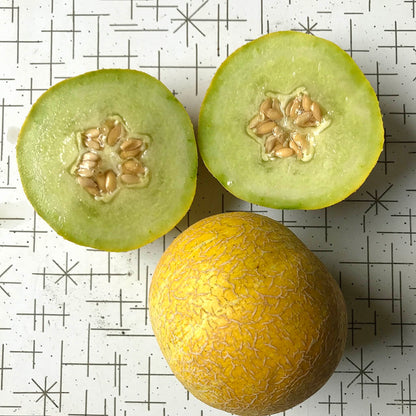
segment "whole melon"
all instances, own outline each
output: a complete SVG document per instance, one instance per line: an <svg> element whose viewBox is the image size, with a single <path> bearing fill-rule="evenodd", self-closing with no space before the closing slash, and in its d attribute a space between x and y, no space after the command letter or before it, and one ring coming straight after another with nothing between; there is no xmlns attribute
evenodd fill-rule
<svg viewBox="0 0 416 416"><path fill-rule="evenodd" d="M304 401L324 385L334 371L342 356L346 340L347 318L345 302L337 283L319 259L287 228L271 218L248 212L234 212L211 216L194 224L176 238L163 254L152 278L149 303L151 323L157 340L170 368L182 384L196 397L211 406L238 415L268 415L286 410Z"/></svg>

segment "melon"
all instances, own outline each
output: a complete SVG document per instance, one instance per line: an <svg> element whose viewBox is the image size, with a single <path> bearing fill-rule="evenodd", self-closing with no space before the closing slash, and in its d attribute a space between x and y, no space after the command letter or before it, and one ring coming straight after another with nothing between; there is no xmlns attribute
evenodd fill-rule
<svg viewBox="0 0 416 416"><path fill-rule="evenodd" d="M218 69L206 93L200 111L197 141L202 158L208 169L227 190L240 199L266 207L284 209L317 209L327 207L345 199L362 185L374 167L382 150L384 139L383 122L376 94L361 70L348 54L332 42L309 34L291 31L284 31L269 34L247 43L228 57Z"/></svg>
<svg viewBox="0 0 416 416"><path fill-rule="evenodd" d="M234 212L210 216L195 223L177 237L162 255L151 280L149 299L150 319L154 333L169 366L178 379L194 396L210 406L238 415L254 416L269 415L289 409L305 400L321 388L329 379L342 357L347 335L347 319L346 306L339 286L320 260L285 226L266 216L244 212Z"/></svg>
<svg viewBox="0 0 416 416"><path fill-rule="evenodd" d="M17 146L17 161L23 189L38 214L59 234L74 243L107 251L125 251L141 247L168 232L184 217L195 195L197 167L197 153L193 127L189 117L183 106L161 82L142 72L124 69L104 69L76 76L58 83L45 92L32 107L20 131Z"/></svg>

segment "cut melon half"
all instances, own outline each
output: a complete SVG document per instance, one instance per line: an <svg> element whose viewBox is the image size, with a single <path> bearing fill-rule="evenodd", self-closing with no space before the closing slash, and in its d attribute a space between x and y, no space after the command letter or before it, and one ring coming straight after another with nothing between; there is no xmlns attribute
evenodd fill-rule
<svg viewBox="0 0 416 416"><path fill-rule="evenodd" d="M287 31L269 34L246 44L228 57L215 74L201 107L197 140L202 158L208 169L228 191L241 199L267 207L285 209L316 209L329 206L343 200L360 187L375 165L383 147L384 133L382 118L376 94L360 69L347 53L330 41L303 33Z"/></svg>
<svg viewBox="0 0 416 416"><path fill-rule="evenodd" d="M197 154L193 126L187 113L181 104L161 82L143 72L119 69L106 69L87 73L58 83L41 96L33 106L20 132L17 145L18 168L25 193L37 212L59 234L74 243L108 251L125 251L141 247L168 232L183 218L190 206L195 193L197 168Z"/></svg>

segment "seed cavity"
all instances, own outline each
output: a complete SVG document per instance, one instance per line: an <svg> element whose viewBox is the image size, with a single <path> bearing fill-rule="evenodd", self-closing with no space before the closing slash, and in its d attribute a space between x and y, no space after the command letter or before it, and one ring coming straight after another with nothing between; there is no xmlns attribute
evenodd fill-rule
<svg viewBox="0 0 416 416"><path fill-rule="evenodd" d="M329 126L331 121L328 112L324 111L318 102L314 100L305 88L301 87L289 94L268 93L259 105L257 113L249 121L247 125L247 133L261 145L262 158L266 161L294 157L298 160L306 162L313 157L316 136L322 131Z"/></svg>
<svg viewBox="0 0 416 416"><path fill-rule="evenodd" d="M150 143L150 137L146 135L132 134L120 116L116 115L108 118L97 126L87 128L77 134L77 139L79 155L70 172L75 176L77 183L89 194L97 200L107 202L113 198L115 194L123 188L143 186L147 185L150 173L145 161L145 155Z"/></svg>

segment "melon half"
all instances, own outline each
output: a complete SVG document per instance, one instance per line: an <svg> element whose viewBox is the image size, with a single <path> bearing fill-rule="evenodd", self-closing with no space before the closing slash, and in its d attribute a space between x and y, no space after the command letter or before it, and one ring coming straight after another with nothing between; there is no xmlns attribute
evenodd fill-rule
<svg viewBox="0 0 416 416"><path fill-rule="evenodd" d="M125 251L141 247L166 233L180 221L190 207L195 193L197 168L197 151L192 123L183 106L160 81L142 72L124 69L103 69L74 77L57 84L44 93L32 107L19 134L17 146L17 162L24 191L37 212L57 233L74 243L108 251Z"/></svg>
<svg viewBox="0 0 416 416"><path fill-rule="evenodd" d="M229 56L217 71L209 87L201 107L197 140L202 158L208 169L228 191L241 199L267 207L285 209L317 209L332 205L344 199L360 187L376 164L383 146L384 136L382 118L376 94L358 66L347 53L330 41L303 33L288 31L269 34L248 43ZM316 107L311 112L311 102Z"/></svg>

